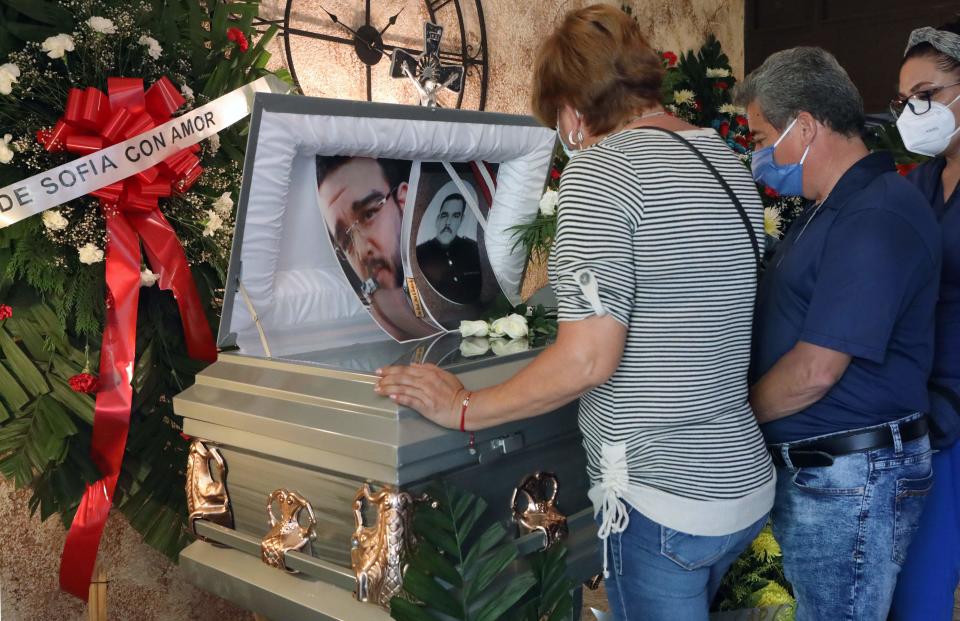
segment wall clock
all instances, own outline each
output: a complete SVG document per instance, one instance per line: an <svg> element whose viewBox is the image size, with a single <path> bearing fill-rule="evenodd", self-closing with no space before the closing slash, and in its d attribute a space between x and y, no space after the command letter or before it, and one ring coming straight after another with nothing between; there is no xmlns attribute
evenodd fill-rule
<svg viewBox="0 0 960 621"><path fill-rule="evenodd" d="M399 74L393 57L416 58L432 45L436 45L436 40L425 41L424 22L438 24L443 30L439 45L439 62L443 68L463 67L463 75L455 90L444 89L436 100L440 106L483 110L486 102L489 63L486 27L481 0L285 0L282 19L262 21L279 25L286 63L296 83L306 95L412 104L419 102L418 91L411 81Z"/></svg>

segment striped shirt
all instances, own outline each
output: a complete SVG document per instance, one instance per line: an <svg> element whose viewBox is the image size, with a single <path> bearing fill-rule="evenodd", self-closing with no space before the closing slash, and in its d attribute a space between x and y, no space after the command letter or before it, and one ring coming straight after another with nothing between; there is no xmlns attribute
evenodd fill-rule
<svg viewBox="0 0 960 621"><path fill-rule="evenodd" d="M748 370L757 267L748 231L732 201L704 164L675 138L658 131L638 129L618 132L572 158L563 172L559 194L557 235L550 259L550 279L557 296L560 321L576 321L604 311L628 328L621 364L609 380L581 397L579 417L592 485L590 496L605 521L626 519L624 501L660 525L696 535L724 535L741 530L761 518L772 506L776 475L748 401ZM720 172L741 201L762 244L763 208L750 173L712 129L681 132ZM587 270L594 275L598 295L590 296L577 280Z"/></svg>

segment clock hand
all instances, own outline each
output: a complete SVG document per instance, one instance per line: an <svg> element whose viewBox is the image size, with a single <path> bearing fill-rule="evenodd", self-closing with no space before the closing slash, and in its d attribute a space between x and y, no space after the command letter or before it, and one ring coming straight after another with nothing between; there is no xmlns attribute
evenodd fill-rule
<svg viewBox="0 0 960 621"><path fill-rule="evenodd" d="M338 17L327 10L321 5L321 9L328 15L333 23L338 25L350 32L354 37L358 39L363 40L356 31L351 28L338 19Z"/></svg>
<svg viewBox="0 0 960 621"><path fill-rule="evenodd" d="M402 7L396 14L389 18L388 23L384 27L379 33L381 36L392 26L396 24L397 19L403 11L405 7Z"/></svg>

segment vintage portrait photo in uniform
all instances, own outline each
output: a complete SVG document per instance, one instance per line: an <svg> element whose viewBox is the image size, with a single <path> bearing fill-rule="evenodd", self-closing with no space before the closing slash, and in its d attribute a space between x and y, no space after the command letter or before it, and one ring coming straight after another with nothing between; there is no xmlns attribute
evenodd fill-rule
<svg viewBox="0 0 960 621"><path fill-rule="evenodd" d="M406 248L407 262L427 312L437 323L449 329L456 328L461 318L478 316L496 297L500 290L492 271L484 245L484 229L495 190L496 165L476 163L454 163L448 168L437 162L425 162L420 165L415 199L412 203L413 212L409 215L411 229Z"/></svg>
<svg viewBox="0 0 960 621"><path fill-rule="evenodd" d="M362 303L384 331L398 341L416 340L436 334L442 330L424 311L418 300L409 296L403 267L401 238L404 212L411 187L411 161L393 159L321 155L316 157L316 177L319 208L326 226L326 237L332 245L344 273Z"/></svg>

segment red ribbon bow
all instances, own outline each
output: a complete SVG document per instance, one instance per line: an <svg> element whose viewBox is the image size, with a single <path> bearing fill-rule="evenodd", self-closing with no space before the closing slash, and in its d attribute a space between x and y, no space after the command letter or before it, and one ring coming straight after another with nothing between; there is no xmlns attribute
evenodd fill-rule
<svg viewBox="0 0 960 621"><path fill-rule="evenodd" d="M90 454L104 477L86 489L68 534L61 559L60 586L66 591L86 601L102 533L110 509L126 445L132 401L132 382L136 345L136 324L140 282L141 240L152 268L160 274L159 287L173 291L180 312L189 356L211 362L216 359L216 347L182 247L174 231L158 208L158 198L188 190L203 172L197 157L199 144L175 153L160 164L90 193L99 199L107 224L106 263L107 305ZM163 76L145 92L140 78L108 78L108 95L93 87L69 90L65 113L52 129L38 131L37 137L47 150L88 154L133 137L166 122L185 100L170 80Z"/></svg>

